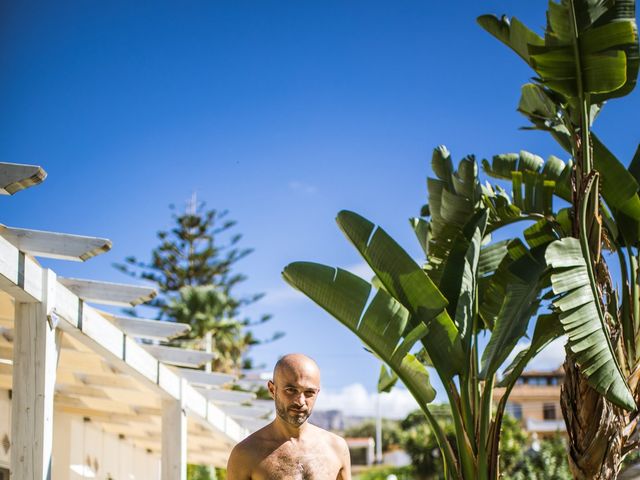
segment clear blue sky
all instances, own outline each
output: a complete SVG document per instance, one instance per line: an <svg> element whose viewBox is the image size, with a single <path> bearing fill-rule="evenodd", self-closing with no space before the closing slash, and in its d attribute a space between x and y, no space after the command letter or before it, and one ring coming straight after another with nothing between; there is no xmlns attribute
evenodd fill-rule
<svg viewBox="0 0 640 480"><path fill-rule="evenodd" d="M242 290L268 293L248 314L273 313L274 319L254 333L264 338L277 329L288 333L281 341L252 350L256 362L271 365L282 352L303 351L315 357L323 369L325 389L336 391L356 382L373 392L379 367L353 335L304 298L291 293L279 274L289 261L308 260L358 269L359 257L336 228L333 217L342 208L354 210L382 225L417 259L420 253L407 221L425 201L425 184L432 147L445 143L457 159L472 152L481 158L525 148L542 156L567 156L543 134L519 131L526 120L515 111L521 86L533 75L522 61L477 26L475 16L485 13L516 15L539 32L543 25L546 2L468 1L452 2L348 2L196 1L186 2L1 2L0 12L0 160L43 165L50 177L41 186L2 200L2 222L9 225L108 237L115 243L112 252L83 264L47 263L62 275L117 281L129 280L110 266L131 254L147 259L158 229L170 226L168 204L183 205L194 191L212 207L229 210L244 235L243 244L256 250L237 267L249 277ZM596 131L626 164L639 142L640 97L638 92L607 106L596 124Z"/></svg>

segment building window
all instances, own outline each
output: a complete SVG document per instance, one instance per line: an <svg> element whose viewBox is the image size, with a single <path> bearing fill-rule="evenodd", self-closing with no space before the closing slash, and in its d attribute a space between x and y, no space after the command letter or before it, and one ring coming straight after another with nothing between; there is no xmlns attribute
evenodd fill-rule
<svg viewBox="0 0 640 480"><path fill-rule="evenodd" d="M519 420L523 419L522 418L522 407L520 404L516 403L512 403L508 402L506 406L505 411L516 419Z"/></svg>
<svg viewBox="0 0 640 480"><path fill-rule="evenodd" d="M556 418L556 405L552 403L545 403L543 406L543 419L546 420L555 420Z"/></svg>
<svg viewBox="0 0 640 480"><path fill-rule="evenodd" d="M4 468L0 467L0 480L9 480L9 470Z"/></svg>

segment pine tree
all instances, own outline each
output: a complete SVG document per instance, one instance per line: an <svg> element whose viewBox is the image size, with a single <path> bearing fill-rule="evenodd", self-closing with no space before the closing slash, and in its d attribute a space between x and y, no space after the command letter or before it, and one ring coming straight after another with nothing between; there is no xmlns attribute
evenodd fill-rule
<svg viewBox="0 0 640 480"><path fill-rule="evenodd" d="M207 210L204 201L197 205L193 200L184 213L177 213L175 206L171 205L174 228L158 231L157 236L160 242L151 252L151 260L146 262L132 256L126 258L124 263L114 264L115 268L131 276L154 283L159 294L148 306L157 309L156 319L189 323L192 328L185 336L174 340L174 344L203 348L202 341L208 331L213 335L213 351L218 354L213 369L220 371L231 371L241 367L248 368L251 363L244 355L249 346L260 343L246 327L269 320L270 315L264 315L254 322L247 318L239 319L241 308L260 299L264 295L260 294L243 297L236 295L234 289L248 277L235 271L236 263L251 253L252 249L238 247L243 235L233 232L236 222L227 218L228 212L211 209ZM276 334L272 340L282 335Z"/></svg>

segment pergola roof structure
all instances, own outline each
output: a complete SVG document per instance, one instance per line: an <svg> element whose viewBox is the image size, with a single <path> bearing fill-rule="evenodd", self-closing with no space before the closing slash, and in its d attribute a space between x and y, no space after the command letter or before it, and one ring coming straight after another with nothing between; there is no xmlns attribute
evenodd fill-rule
<svg viewBox="0 0 640 480"><path fill-rule="evenodd" d="M12 447L12 468L19 476L32 469L39 470L31 478L45 478L51 453L51 421L46 408L87 418L109 432L126 437L140 447L162 456L162 479L183 479L186 462L224 466L231 447L249 433L250 426L262 426L272 411L262 406L252 405L254 394L226 389L237 379L232 375L194 370L215 357L210 353L156 344L189 331L189 325L118 316L101 311L89 304L136 305L152 299L157 293L150 287L65 278L41 266L35 257L83 261L110 250L111 242L105 239L0 226L0 388L13 390ZM12 194L42 181L47 175L41 167L0 163L0 193ZM29 450L26 459L17 457L21 448ZM44 447L34 447L40 438Z"/></svg>

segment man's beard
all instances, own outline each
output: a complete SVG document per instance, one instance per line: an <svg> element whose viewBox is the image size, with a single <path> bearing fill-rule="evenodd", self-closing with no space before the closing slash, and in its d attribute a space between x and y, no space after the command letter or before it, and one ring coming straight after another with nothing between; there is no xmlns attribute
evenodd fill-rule
<svg viewBox="0 0 640 480"><path fill-rule="evenodd" d="M290 412L287 407L276 399L275 403L277 416L287 423L294 426L299 427L306 422L311 413L311 410L307 408L307 410L303 411L294 412Z"/></svg>

